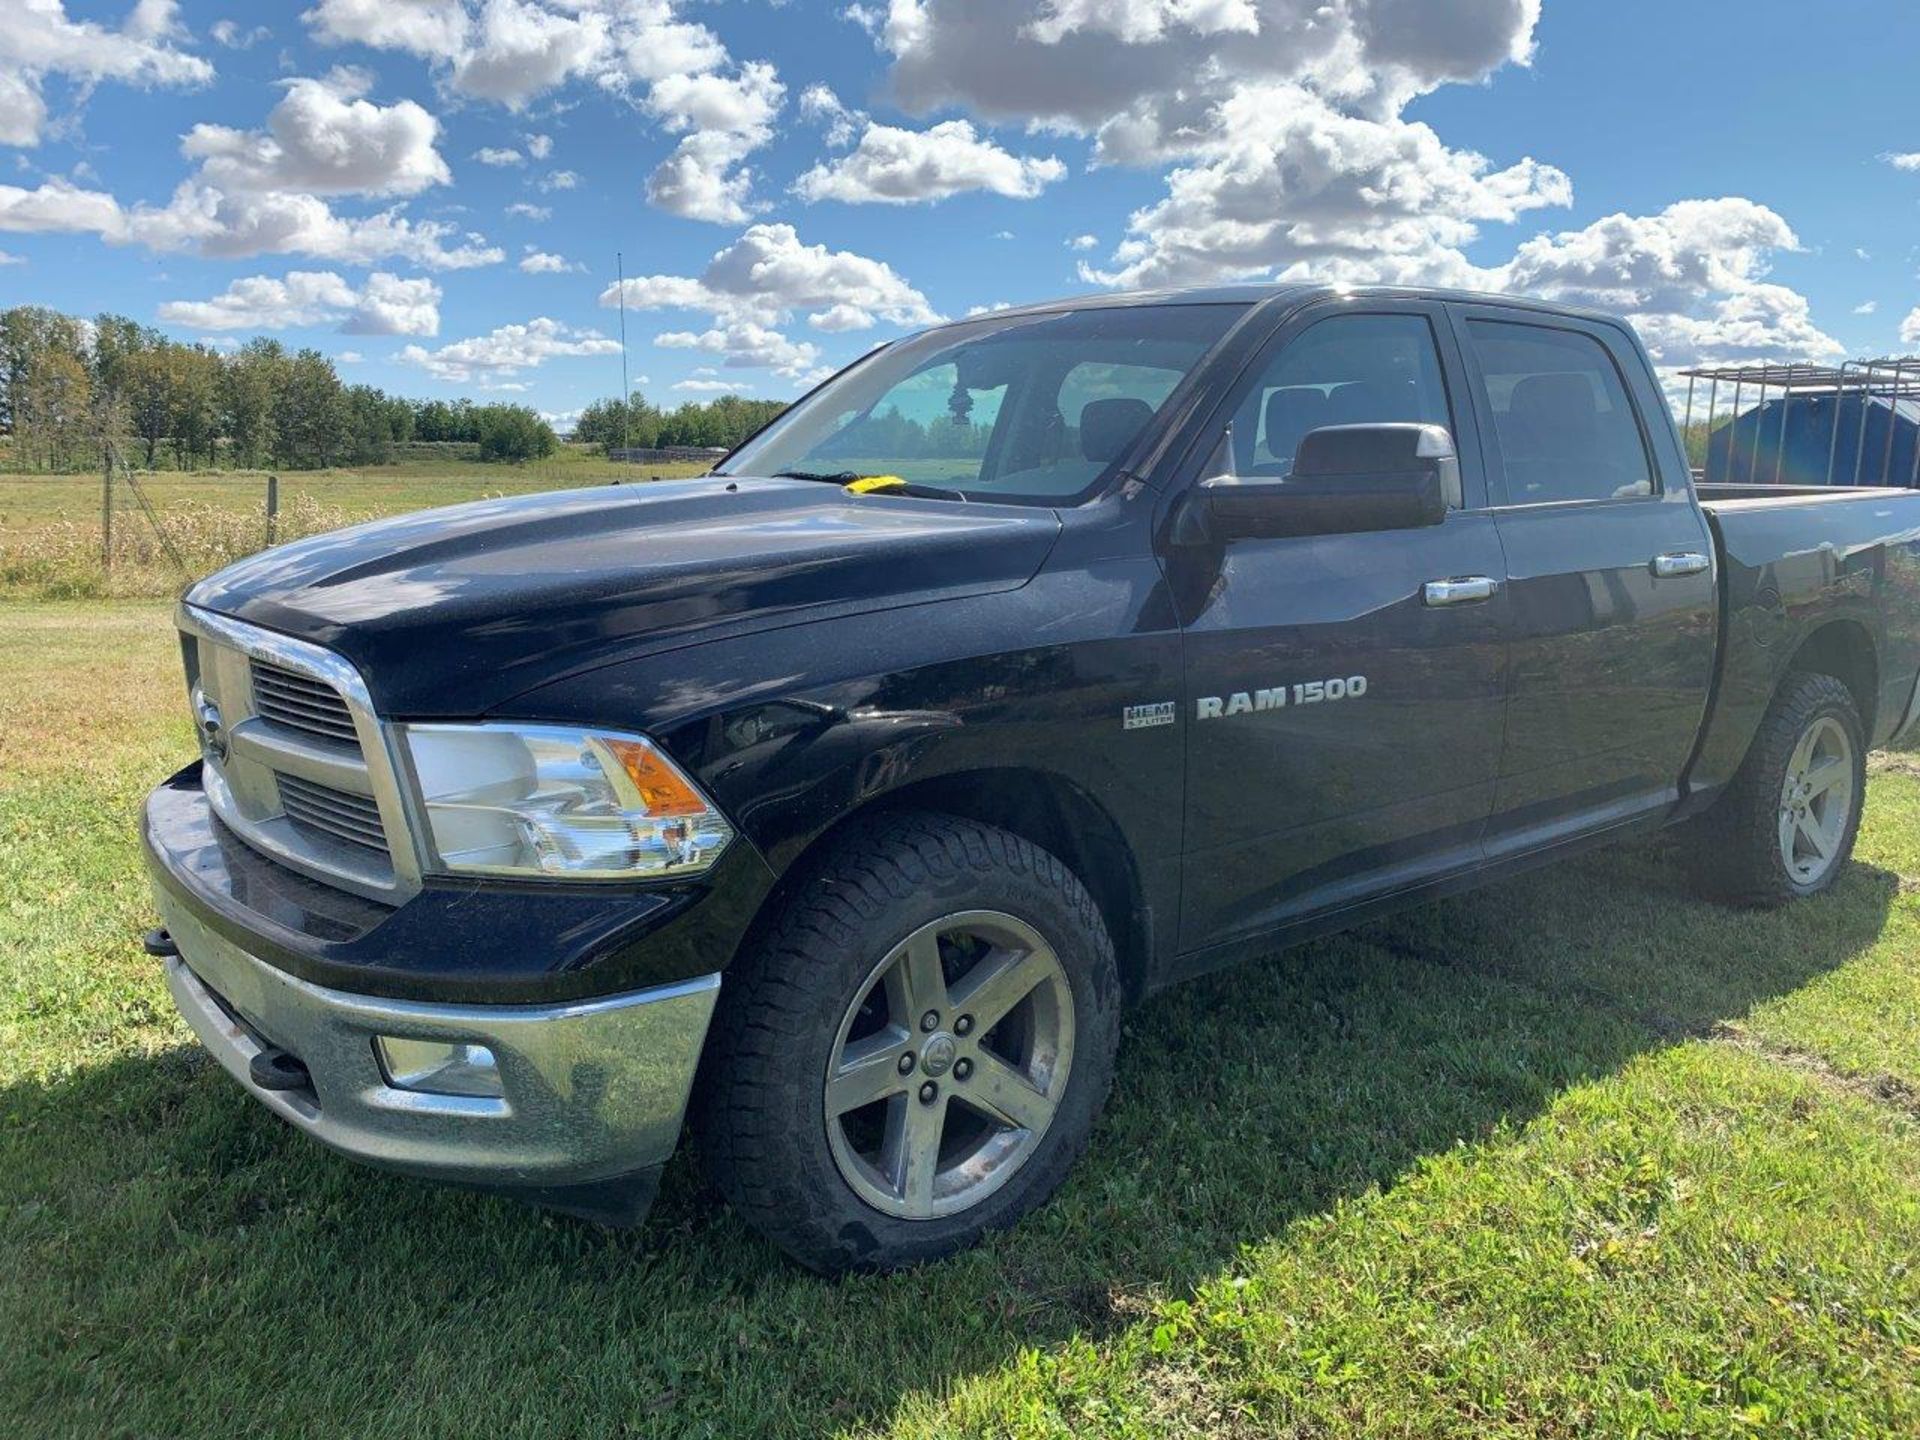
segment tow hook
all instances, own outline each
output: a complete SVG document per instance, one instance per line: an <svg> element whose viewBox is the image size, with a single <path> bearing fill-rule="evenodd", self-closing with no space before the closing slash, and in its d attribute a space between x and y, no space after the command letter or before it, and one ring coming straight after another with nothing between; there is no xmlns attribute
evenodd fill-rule
<svg viewBox="0 0 1920 1440"><path fill-rule="evenodd" d="M180 952L177 944L166 929L158 927L146 932L142 939L143 948L148 955L160 958L177 958Z"/></svg>
<svg viewBox="0 0 1920 1440"><path fill-rule="evenodd" d="M290 1053L276 1048L267 1048L254 1055L249 1062L249 1075L253 1083L263 1090L276 1091L311 1089L311 1078L305 1063Z"/></svg>

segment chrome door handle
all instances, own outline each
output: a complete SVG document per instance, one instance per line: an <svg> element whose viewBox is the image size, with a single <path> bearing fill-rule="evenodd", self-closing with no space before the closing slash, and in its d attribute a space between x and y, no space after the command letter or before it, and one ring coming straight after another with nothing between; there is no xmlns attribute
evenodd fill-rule
<svg viewBox="0 0 1920 1440"><path fill-rule="evenodd" d="M1710 559L1705 553L1690 552L1672 552L1655 556L1650 563L1652 574L1657 578L1679 578L1701 574L1710 568Z"/></svg>
<svg viewBox="0 0 1920 1440"><path fill-rule="evenodd" d="M1500 583L1491 577L1464 577L1426 582L1424 589L1424 601L1429 608L1483 602L1494 597Z"/></svg>

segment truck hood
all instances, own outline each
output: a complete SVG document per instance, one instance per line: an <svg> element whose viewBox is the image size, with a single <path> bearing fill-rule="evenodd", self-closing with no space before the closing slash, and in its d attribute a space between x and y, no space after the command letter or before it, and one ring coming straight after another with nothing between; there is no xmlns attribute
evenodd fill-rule
<svg viewBox="0 0 1920 1440"><path fill-rule="evenodd" d="M232 565L192 587L186 602L317 643L345 656L361 670L380 712L395 717L479 716L532 688L591 668L697 642L812 619L1020 587L1034 575L1060 531L1051 509L847 492L824 482L709 477L486 500L369 523L283 545Z"/></svg>

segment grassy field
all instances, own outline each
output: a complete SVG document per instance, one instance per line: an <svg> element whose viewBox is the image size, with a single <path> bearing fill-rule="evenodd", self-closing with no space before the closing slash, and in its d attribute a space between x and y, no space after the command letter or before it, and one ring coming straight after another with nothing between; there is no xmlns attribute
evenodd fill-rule
<svg viewBox="0 0 1920 1440"><path fill-rule="evenodd" d="M1833 895L1776 915L1729 913L1689 897L1669 846L1614 851L1181 988L1130 1019L1113 1102L1086 1161L1048 1209L978 1251L911 1274L828 1283L796 1271L715 1203L682 1159L646 1229L617 1234L360 1169L305 1142L252 1103L190 1041L137 937L152 917L136 861L133 820L142 791L191 751L164 603L0 604L0 1336L0 1435L657 1436L846 1434L1040 1436L1920 1435L1920 758L1877 756L1859 857Z"/></svg>
<svg viewBox="0 0 1920 1440"><path fill-rule="evenodd" d="M101 476L0 473L0 597L33 599L112 595L163 595L178 589L185 577L127 486L117 486L115 500L116 574L103 576L100 563ZM451 459L422 460L359 470L290 471L280 474L281 538L290 538L367 518L494 496L701 473L700 464L624 465L606 460L583 447L566 446L548 460L512 466ZM265 472L162 473L136 476L165 533L192 573L203 573L264 543Z"/></svg>

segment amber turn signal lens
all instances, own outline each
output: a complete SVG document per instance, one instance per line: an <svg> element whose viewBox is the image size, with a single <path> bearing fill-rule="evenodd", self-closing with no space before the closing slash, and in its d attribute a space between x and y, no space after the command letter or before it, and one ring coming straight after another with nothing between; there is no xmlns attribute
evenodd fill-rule
<svg viewBox="0 0 1920 1440"><path fill-rule="evenodd" d="M649 745L608 737L603 742L619 763L641 798L649 816L657 818L699 816L708 810L708 804L669 763L662 759Z"/></svg>

